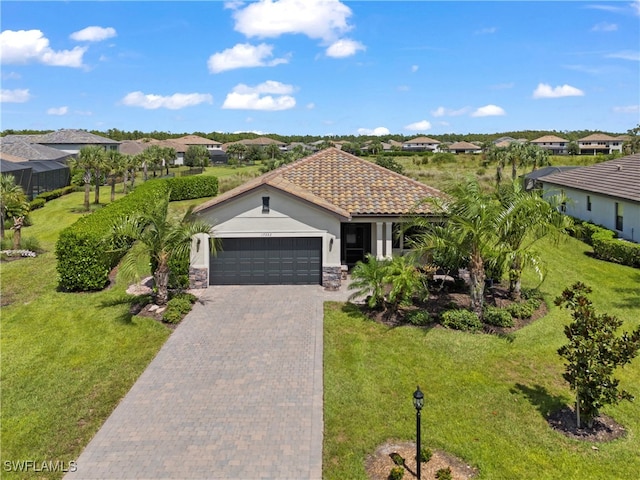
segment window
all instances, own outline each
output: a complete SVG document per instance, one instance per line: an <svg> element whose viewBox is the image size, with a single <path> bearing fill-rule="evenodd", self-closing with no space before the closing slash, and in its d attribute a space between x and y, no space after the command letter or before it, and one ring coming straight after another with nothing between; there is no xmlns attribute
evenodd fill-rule
<svg viewBox="0 0 640 480"><path fill-rule="evenodd" d="M270 197L262 197L262 213L265 214L265 213L268 214L270 210L270 206L269 205L270 201Z"/></svg>
<svg viewBox="0 0 640 480"><path fill-rule="evenodd" d="M623 205L617 202L615 204L615 214L616 218L615 220L616 226L616 230L621 231L623 230Z"/></svg>
<svg viewBox="0 0 640 480"><path fill-rule="evenodd" d="M591 211L592 210L592 206L591 199L590 195L587 195L587 211Z"/></svg>

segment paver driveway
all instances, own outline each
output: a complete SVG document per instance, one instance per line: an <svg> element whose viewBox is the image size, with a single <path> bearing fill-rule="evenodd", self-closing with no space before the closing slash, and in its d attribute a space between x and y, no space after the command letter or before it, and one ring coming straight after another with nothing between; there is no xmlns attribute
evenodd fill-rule
<svg viewBox="0 0 640 480"><path fill-rule="evenodd" d="M295 479L321 479L323 422L322 357L322 338L323 300L341 299L342 292L324 292L320 286L217 286L208 288L192 311L176 330L78 459L76 472L67 474L67 479Z"/></svg>

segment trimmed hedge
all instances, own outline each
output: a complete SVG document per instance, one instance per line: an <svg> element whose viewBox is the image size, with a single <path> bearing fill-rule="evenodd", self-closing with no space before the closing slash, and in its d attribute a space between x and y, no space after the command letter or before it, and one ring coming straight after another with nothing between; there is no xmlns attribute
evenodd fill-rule
<svg viewBox="0 0 640 480"><path fill-rule="evenodd" d="M601 238L598 236L592 236L592 244L595 256L604 260L630 266L640 268L640 245L635 243L620 239L613 239Z"/></svg>
<svg viewBox="0 0 640 480"><path fill-rule="evenodd" d="M170 197L170 201L177 201L216 196L218 193L218 181L217 177L209 176L194 176L190 177L178 177L166 179L171 192Z"/></svg>
<svg viewBox="0 0 640 480"><path fill-rule="evenodd" d="M39 198L34 198L30 203L30 211L31 211L44 207L45 203L46 203L45 199Z"/></svg>
<svg viewBox="0 0 640 480"><path fill-rule="evenodd" d="M84 291L99 290L105 287L108 281L108 275L111 270L119 261L124 253L108 252L103 242L116 220L124 215L146 214L164 200L169 192L169 185L164 179L145 182L128 195L108 205L92 214L83 217L72 225L62 231L56 244L57 268L59 279L59 287L64 291Z"/></svg>
<svg viewBox="0 0 640 480"><path fill-rule="evenodd" d="M42 199L46 202L74 192L77 188L73 185L68 186L42 193L36 196L36 199Z"/></svg>

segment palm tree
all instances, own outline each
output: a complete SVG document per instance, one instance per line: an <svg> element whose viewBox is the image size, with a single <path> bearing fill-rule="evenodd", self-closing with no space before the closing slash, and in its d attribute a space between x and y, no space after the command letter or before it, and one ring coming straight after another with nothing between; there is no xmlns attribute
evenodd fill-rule
<svg viewBox="0 0 640 480"><path fill-rule="evenodd" d="M499 238L499 255L501 262L509 271L509 291L511 296L518 300L520 296L522 271L527 266L532 267L542 281L543 276L540 259L532 248L539 240L548 236L558 239L573 225L573 221L568 216L561 214L558 207L565 200L559 196L543 198L536 192L524 190L520 182L516 181L498 191L498 197L501 204L501 211L497 220L497 230Z"/></svg>
<svg viewBox="0 0 640 480"><path fill-rule="evenodd" d="M277 144L273 143L269 144L269 145L265 146L265 153L270 156L272 161L276 158L280 157L281 153L280 149Z"/></svg>
<svg viewBox="0 0 640 480"><path fill-rule="evenodd" d="M24 216L29 212L29 204L21 186L15 183L15 176L8 174L2 174L0 177L0 238L5 239L5 229L4 225L7 218L14 218L14 248L19 248L20 244L20 230ZM15 224L17 219L19 219L19 225ZM16 241L16 232L17 234L17 247L15 247Z"/></svg>
<svg viewBox="0 0 640 480"><path fill-rule="evenodd" d="M105 159L105 172L109 178L111 188L110 193L110 198L111 202L115 201L115 189L117 177L123 175L126 169L124 157L121 153L115 150L110 150L106 152Z"/></svg>
<svg viewBox="0 0 640 480"><path fill-rule="evenodd" d="M181 221L177 221L167 217L168 197L149 214L136 216L127 216L116 221L113 226L113 230L106 240L112 246L114 251L126 250L132 241L137 241L143 248L130 250L133 254L125 255L120 266L120 271L125 278L131 278L135 276L136 266L140 255L146 255L150 258L156 291L155 298L155 303L161 306L166 305L168 298L168 289L170 270L170 263L172 259L185 260L189 258L192 237L199 233L207 233L211 231L212 225L202 221L190 221L190 209ZM211 251L214 255L217 250L217 243L214 239L211 243Z"/></svg>
<svg viewBox="0 0 640 480"><path fill-rule="evenodd" d="M424 231L409 241L410 246L423 257L436 257L467 266L469 272L471 305L474 312L481 318L483 313L485 280L485 263L496 256L498 241L496 228L500 205L492 196L484 193L476 180L470 178L446 191L450 196L448 201L436 200L431 202L436 213L447 219L444 223L436 223L421 216L406 224Z"/></svg>
<svg viewBox="0 0 640 480"><path fill-rule="evenodd" d="M84 170L83 178L84 186L84 207L85 211L90 211L90 190L92 175L97 166L100 164L104 155L104 150L98 146L88 146L82 148L79 153L78 157L70 162L72 167L75 168Z"/></svg>
<svg viewBox="0 0 640 480"><path fill-rule="evenodd" d="M226 153L233 158L234 156L237 163L240 163L244 157L247 149L245 145L240 143L233 143L227 146Z"/></svg>
<svg viewBox="0 0 640 480"><path fill-rule="evenodd" d="M361 297L366 297L369 308L379 308L384 305L385 297L385 290L387 284L385 280L386 270L389 260L385 259L377 259L372 254L367 254L364 261L359 261L352 270L351 275L352 280L348 288L352 290L357 290L348 298L351 300Z"/></svg>

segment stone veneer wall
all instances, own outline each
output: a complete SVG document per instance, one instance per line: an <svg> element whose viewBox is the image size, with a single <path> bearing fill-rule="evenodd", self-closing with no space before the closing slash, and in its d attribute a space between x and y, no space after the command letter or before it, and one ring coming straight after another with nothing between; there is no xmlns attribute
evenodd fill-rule
<svg viewBox="0 0 640 480"><path fill-rule="evenodd" d="M340 265L336 267L323 267L322 272L322 284L325 289L330 290L339 290L341 285L342 272Z"/></svg>
<svg viewBox="0 0 640 480"><path fill-rule="evenodd" d="M201 268L190 267L189 272L189 289L199 289L208 288L209 284L209 269L205 267Z"/></svg>

